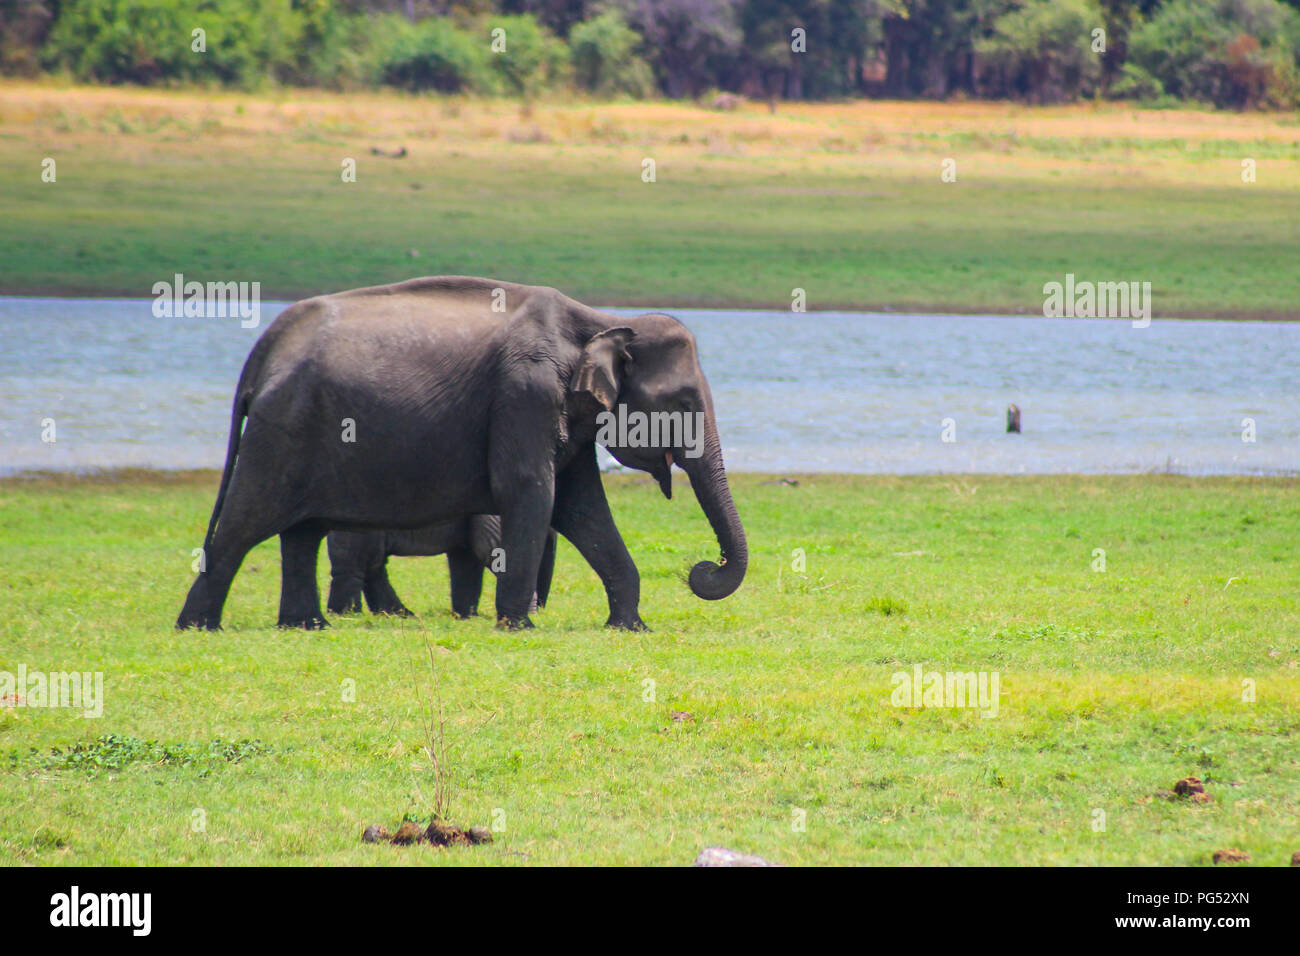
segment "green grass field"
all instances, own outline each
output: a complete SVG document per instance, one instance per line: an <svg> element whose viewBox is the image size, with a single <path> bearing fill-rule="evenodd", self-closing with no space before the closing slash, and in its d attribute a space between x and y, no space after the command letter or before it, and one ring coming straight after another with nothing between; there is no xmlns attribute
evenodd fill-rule
<svg viewBox="0 0 1300 956"><path fill-rule="evenodd" d="M1300 481L1166 477L803 477L795 488L740 474L733 481L754 557L743 590L716 605L693 599L680 578L692 561L717 555L706 523L688 492L666 503L647 478L607 478L616 516L642 573L646 635L603 631L604 593L574 550L562 543L552 601L530 633L451 619L443 559L393 559L394 586L421 619L335 618L325 633L277 631L278 549L268 542L246 560L218 635L172 631L216 487L214 473L0 481L0 669L103 671L104 716L90 720L65 710L0 707L0 862L27 864L687 864L704 845L720 844L789 864L1207 864L1214 850L1238 846L1258 865L1285 865L1300 846ZM491 846L447 850L362 844L364 826L429 815L438 780L425 754L425 708L441 699L453 822L505 826ZM892 674L925 670L998 672L999 711L891 705ZM1201 805L1154 796L1188 774L1203 778L1212 802ZM804 574L793 569L795 548L807 556Z"/></svg>
<svg viewBox="0 0 1300 956"><path fill-rule="evenodd" d="M691 104L542 103L522 117L516 104L378 94L178 92L53 87L0 82L1 293L150 297L152 285L181 271L187 278L260 281L264 297L292 298L429 274L472 274L549 285L595 305L790 307L793 288L806 290L808 309L861 308L1034 314L1042 310L1044 284L1070 274L1096 281L1151 281L1155 316L1300 317L1300 216L1300 128L1294 116L1142 111L1120 104L1035 108L983 103L788 104L772 115L758 105L723 115ZM356 159L356 183L342 182L342 162ZM42 161L56 160L56 182L42 182ZM1256 161L1256 182L1241 182L1244 159ZM940 179L944 159L955 160L956 182ZM642 182L643 160L656 162L656 182ZM403 160L372 156L372 152L407 148Z"/></svg>

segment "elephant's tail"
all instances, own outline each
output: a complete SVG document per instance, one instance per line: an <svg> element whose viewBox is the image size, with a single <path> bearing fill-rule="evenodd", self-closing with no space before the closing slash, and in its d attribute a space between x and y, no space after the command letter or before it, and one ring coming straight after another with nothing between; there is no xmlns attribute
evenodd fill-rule
<svg viewBox="0 0 1300 956"><path fill-rule="evenodd" d="M248 408L248 395L242 386L237 390L232 410L230 431L228 441L227 453L218 492L204 541L204 554L209 552L215 529L219 519L235 465L241 438L243 422Z"/></svg>

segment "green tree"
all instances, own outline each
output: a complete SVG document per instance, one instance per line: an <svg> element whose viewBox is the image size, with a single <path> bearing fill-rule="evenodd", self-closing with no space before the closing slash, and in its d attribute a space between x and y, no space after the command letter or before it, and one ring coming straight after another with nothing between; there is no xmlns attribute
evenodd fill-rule
<svg viewBox="0 0 1300 956"><path fill-rule="evenodd" d="M886 70L886 90L890 95L942 97L954 89L974 90L978 63L975 48L978 40L989 35L997 18L1018 5L1014 0L888 0L881 22Z"/></svg>
<svg viewBox="0 0 1300 956"><path fill-rule="evenodd" d="M738 22L739 0L614 0L627 19L644 37L655 69L667 94L672 97L694 96L710 86L718 85L719 67L740 51L742 35Z"/></svg>
<svg viewBox="0 0 1300 956"><path fill-rule="evenodd" d="M568 36L576 83L584 88L602 95L626 94L640 98L653 92L653 77L648 64L636 52L641 42L641 36L630 28L617 10L608 10L594 18L575 25Z"/></svg>
<svg viewBox="0 0 1300 956"><path fill-rule="evenodd" d="M1103 15L1093 0L1030 0L1024 6L1004 14L994 22L992 36L976 42L976 49L989 69L984 79L993 94L1018 96L1040 103L1061 102L1095 90L1101 76L1101 54L1092 49L1093 31L1103 26Z"/></svg>
<svg viewBox="0 0 1300 956"><path fill-rule="evenodd" d="M489 61L507 92L531 100L545 87L556 85L567 78L569 67L567 51L562 42L530 15L488 17L485 21L483 43L492 45Z"/></svg>
<svg viewBox="0 0 1300 956"><path fill-rule="evenodd" d="M1220 106L1237 108L1261 105L1292 106L1297 104L1297 51L1300 47L1300 13L1273 0L1171 0L1132 33L1124 79L1118 93L1159 91L1177 98L1205 101Z"/></svg>
<svg viewBox="0 0 1300 956"><path fill-rule="evenodd" d="M500 90L499 78L490 62L487 38L459 28L446 18L429 18L412 25L396 16L390 15L376 19L375 28L381 37L377 42L376 67L377 79L381 82L409 90L491 93Z"/></svg>
<svg viewBox="0 0 1300 956"><path fill-rule="evenodd" d="M741 18L746 71L769 93L791 99L815 98L852 92L858 86L868 39L882 6L874 0L749 0L744 7Z"/></svg>
<svg viewBox="0 0 1300 956"><path fill-rule="evenodd" d="M42 56L47 67L67 69L79 78L107 82L157 83L206 80L249 86L270 80L291 81L306 17L290 0L65 0Z"/></svg>

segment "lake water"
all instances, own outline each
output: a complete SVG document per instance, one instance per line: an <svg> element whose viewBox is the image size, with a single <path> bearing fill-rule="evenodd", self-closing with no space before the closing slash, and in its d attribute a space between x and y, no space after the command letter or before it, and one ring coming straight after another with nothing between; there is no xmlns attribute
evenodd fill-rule
<svg viewBox="0 0 1300 956"><path fill-rule="evenodd" d="M1125 321L932 315L673 310L696 335L714 394L727 463L734 470L774 472L993 473L1118 473L1168 470L1188 474L1293 474L1300 470L1300 324L1156 320L1142 330ZM165 468L221 467L232 395L243 361L256 338L285 303L263 303L260 327L245 330L238 319L158 319L149 300L0 298L0 474L39 469L78 470L130 466ZM1023 433L1005 434L1005 410L1010 402L1022 408ZM1253 419L1256 441L1243 441L1244 419ZM47 419L53 419L56 442L42 441Z"/></svg>

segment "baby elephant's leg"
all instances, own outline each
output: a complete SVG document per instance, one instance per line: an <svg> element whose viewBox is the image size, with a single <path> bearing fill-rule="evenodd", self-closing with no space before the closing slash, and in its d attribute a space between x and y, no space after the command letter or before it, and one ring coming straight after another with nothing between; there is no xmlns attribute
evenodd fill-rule
<svg viewBox="0 0 1300 956"><path fill-rule="evenodd" d="M455 615L461 619L477 616L483 581L483 565L473 552L467 549L454 548L447 551L447 556L450 575L452 608Z"/></svg>
<svg viewBox="0 0 1300 956"><path fill-rule="evenodd" d="M327 605L329 611L336 614L361 612L362 608L362 591L365 579L365 569L362 552L365 546L365 534L334 531L327 535L327 547L331 569L331 579Z"/></svg>
<svg viewBox="0 0 1300 956"><path fill-rule="evenodd" d="M406 617L415 616L402 602L391 585L386 571L387 554L381 552L376 560L367 567L365 576L364 593L367 604L372 613Z"/></svg>

